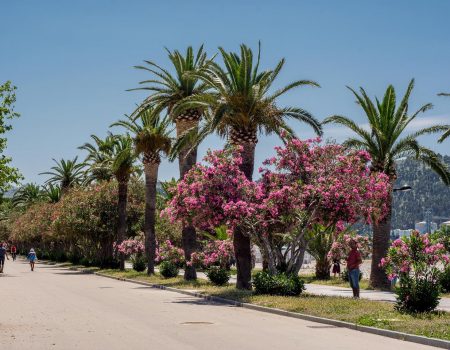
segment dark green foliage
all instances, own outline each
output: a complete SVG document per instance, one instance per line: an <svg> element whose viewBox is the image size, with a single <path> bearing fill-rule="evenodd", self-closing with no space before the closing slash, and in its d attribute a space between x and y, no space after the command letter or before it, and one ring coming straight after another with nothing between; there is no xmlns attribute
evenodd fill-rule
<svg viewBox="0 0 450 350"><path fill-rule="evenodd" d="M144 255L140 254L138 254L132 258L132 265L134 270L138 272L144 272L147 266L147 261Z"/></svg>
<svg viewBox="0 0 450 350"><path fill-rule="evenodd" d="M408 185L412 187L412 191L396 192L393 199L393 207L392 228L407 229L414 228L415 223L424 220L424 209L430 209L432 213L433 221L440 223L440 222L450 220L450 187L446 186L440 179L438 175L429 167L411 158L396 161L396 166L398 177L394 187L400 187L404 185ZM443 162L450 166L450 156L442 156Z"/></svg>
<svg viewBox="0 0 450 350"><path fill-rule="evenodd" d="M166 278L178 277L179 270L177 266L171 262L167 261L163 261L159 266L159 270L161 275Z"/></svg>
<svg viewBox="0 0 450 350"><path fill-rule="evenodd" d="M450 266L447 266L440 277L440 284L443 292L448 293L450 293Z"/></svg>
<svg viewBox="0 0 450 350"><path fill-rule="evenodd" d="M228 282L230 278L230 272L227 270L218 266L212 266L207 270L206 274L209 280L215 285L219 286L226 285Z"/></svg>
<svg viewBox="0 0 450 350"><path fill-rule="evenodd" d="M296 296L300 295L305 288L304 285L304 281L297 275L287 275L283 273L273 275L263 271L257 273L254 277L253 281L253 285L255 288L255 293L258 294L281 295L282 296Z"/></svg>
<svg viewBox="0 0 450 350"><path fill-rule="evenodd" d="M20 116L14 109L16 100L15 92L16 88L9 80L4 83L0 83L0 156L0 192L3 193L11 187L11 184L16 184L23 178L16 168L10 166L12 159L4 155L4 151L7 146L7 138L3 135L12 129L12 125L7 122Z"/></svg>
<svg viewBox="0 0 450 350"><path fill-rule="evenodd" d="M341 277L343 281L348 282L349 282L348 270L345 268L343 272L341 273ZM363 274L360 270L359 280L360 282L363 276Z"/></svg>
<svg viewBox="0 0 450 350"><path fill-rule="evenodd" d="M411 313L420 313L433 311L438 306L440 297L439 296L441 287L439 283L423 279L418 279L407 277L400 277L400 287L397 288L397 298L396 309L400 311Z"/></svg>

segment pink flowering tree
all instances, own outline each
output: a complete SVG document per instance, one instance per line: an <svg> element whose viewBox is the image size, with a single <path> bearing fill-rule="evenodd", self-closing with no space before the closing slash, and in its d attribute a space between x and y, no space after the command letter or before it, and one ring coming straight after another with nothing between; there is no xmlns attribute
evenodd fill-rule
<svg viewBox="0 0 450 350"><path fill-rule="evenodd" d="M390 281L399 278L400 282L400 286L397 290L398 295L397 300L397 307L405 311L420 312L433 311L439 303L440 286L439 279L442 271L450 265L450 258L446 251L445 246L441 243L433 240L428 234L422 235L417 231L413 231L410 237L405 237L394 241L389 249L386 257L381 260L380 266L384 268Z"/></svg>
<svg viewBox="0 0 450 350"><path fill-rule="evenodd" d="M144 253L144 245L141 241L133 239L123 240L119 245L115 242L113 245L113 247L117 253L122 254L126 257L129 257L135 254L140 254Z"/></svg>
<svg viewBox="0 0 450 350"><path fill-rule="evenodd" d="M371 174L367 164L370 158L365 151L348 151L341 146L333 144L321 145L319 139L303 141L293 138L283 147L276 147L276 156L264 162L266 168L260 169L262 176L261 186L264 196L261 206L262 226L267 228L255 237L270 265L272 260L278 270L282 269L292 273L298 273L302 263L305 251L313 239L318 235L326 235L332 232L339 234L344 228L361 220L368 222L385 214L387 208L384 203L388 193L389 185L387 177L382 174Z"/></svg>
<svg viewBox="0 0 450 350"><path fill-rule="evenodd" d="M428 234L421 235L418 231L413 231L410 237L404 237L400 239L396 239L392 244L388 251L388 255L382 259L380 264L386 271L389 281L399 277L404 278L410 277L416 279L425 279L431 282L437 282L442 268L448 266L450 259L445 247L442 243L437 243L432 240Z"/></svg>
<svg viewBox="0 0 450 350"><path fill-rule="evenodd" d="M244 230L260 248L270 271L274 273L281 271L297 274L300 269L309 239L308 232L314 224L322 224L327 231L330 227L336 230L343 229L343 223L351 224L362 218L369 222L372 217L381 217L385 210L384 201L388 191L388 181L383 174L371 175L367 165L369 158L366 152L351 152L338 145L320 145L319 140L307 141L292 139L285 146L276 148L277 156L265 161L265 168L260 169L262 179L256 182L248 180L238 167L242 162L236 149L229 149L222 151L209 152L205 158L206 165L197 164L178 184L173 197L165 213L173 220L181 221L206 230L225 224L233 232L237 227Z"/></svg>
<svg viewBox="0 0 450 350"><path fill-rule="evenodd" d="M193 253L191 259L191 261L186 264L188 264L207 269L213 266L217 266L229 270L234 259L234 249L233 244L231 240L215 240L207 243L204 247L202 251Z"/></svg>
<svg viewBox="0 0 450 350"><path fill-rule="evenodd" d="M176 247L169 239L160 244L156 251L155 263L159 264L165 261L170 262L178 267L182 267L185 262L184 253L183 249Z"/></svg>

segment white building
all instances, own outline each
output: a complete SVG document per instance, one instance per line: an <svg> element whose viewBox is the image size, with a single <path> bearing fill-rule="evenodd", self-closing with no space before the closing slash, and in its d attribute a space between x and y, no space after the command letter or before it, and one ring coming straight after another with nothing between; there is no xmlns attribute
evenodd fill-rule
<svg viewBox="0 0 450 350"><path fill-rule="evenodd" d="M428 233L432 233L436 231L437 229L437 223L433 222L430 222L430 226L431 232L427 232L427 225L426 221L422 221L415 224L415 230L419 231L422 234Z"/></svg>
<svg viewBox="0 0 450 350"><path fill-rule="evenodd" d="M392 230L392 237L398 238L405 237L409 237L411 234L413 230L411 229L405 229L407 230L399 229L396 229Z"/></svg>

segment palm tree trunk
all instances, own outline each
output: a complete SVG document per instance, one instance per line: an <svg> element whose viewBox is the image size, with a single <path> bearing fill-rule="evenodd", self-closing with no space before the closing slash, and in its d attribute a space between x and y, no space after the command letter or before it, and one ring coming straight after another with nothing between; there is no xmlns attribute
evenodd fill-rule
<svg viewBox="0 0 450 350"><path fill-rule="evenodd" d="M118 179L118 232L117 230L118 238L118 242L121 243L124 239L126 234L127 222L127 209L126 211L127 203L128 183L128 179ZM125 258L123 254L120 254L120 269L123 270L125 269Z"/></svg>
<svg viewBox="0 0 450 350"><path fill-rule="evenodd" d="M237 279L236 288L241 289L252 289L251 280L251 271L252 267L251 254L251 244L250 237L244 234L242 227L237 227L233 236L233 242L235 253L237 269ZM241 142L243 149L241 156L243 161L241 165L241 170L249 180L252 180L254 166L255 150L256 144L252 142Z"/></svg>
<svg viewBox="0 0 450 350"><path fill-rule="evenodd" d="M196 231L193 226L183 226L182 231L182 243L186 262L190 261L192 252L193 254L197 249L197 242ZM197 160L197 148L195 147L189 152L190 148L188 146L180 151L178 159L179 161L180 179L182 179L185 175L195 164ZM198 128L199 120L192 120L178 119L176 122L177 137L179 137L192 128ZM193 280L197 279L197 276L195 266L185 266L184 280Z"/></svg>
<svg viewBox="0 0 450 350"><path fill-rule="evenodd" d="M330 279L330 275L331 263L328 257L326 256L320 259L316 259L315 274L317 279L323 280L327 280Z"/></svg>
<svg viewBox="0 0 450 350"><path fill-rule="evenodd" d="M388 289L390 288L390 284L384 270L379 265L382 258L386 257L388 251L389 245L391 227L392 205L392 193L390 193L387 205L388 205L388 212L383 219L373 225L373 245L371 266L370 283L371 287L375 288Z"/></svg>
<svg viewBox="0 0 450 350"><path fill-rule="evenodd" d="M144 225L145 247L145 252L147 260L147 274L149 275L154 274L154 265L156 246L156 241L155 224L156 220L155 216L156 212L156 191L159 163L149 162L144 162L145 182L145 220Z"/></svg>

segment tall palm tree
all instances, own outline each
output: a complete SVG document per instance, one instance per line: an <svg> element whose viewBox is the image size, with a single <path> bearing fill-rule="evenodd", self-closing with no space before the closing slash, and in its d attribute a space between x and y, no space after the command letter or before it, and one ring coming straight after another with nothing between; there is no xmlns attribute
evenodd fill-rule
<svg viewBox="0 0 450 350"><path fill-rule="evenodd" d="M273 70L260 71L260 44L256 60L251 49L245 45L241 45L239 54L226 52L223 48L219 48L225 67L213 62L198 72L191 74L201 79L208 88L206 92L188 97L175 106L174 112L178 113L184 110L201 109L210 111L205 117L197 135L189 133L177 143L175 149L184 148L185 139L191 142L193 138L198 145L210 133L217 133L221 136L227 138L230 144L242 146L242 154L243 162L241 168L249 180L253 178L255 149L259 133L275 134L283 138L284 133L289 136L294 134L290 127L286 124L286 120L290 118L303 122L311 126L317 134L321 135L321 124L309 113L301 108L287 107L278 107L276 103L278 98L290 90L300 86L319 86L315 82L307 80L295 81L271 93L269 91L286 61L282 59ZM251 289L251 255L250 238L243 233L240 228L234 234L234 245L238 268L237 283L237 288Z"/></svg>
<svg viewBox="0 0 450 350"><path fill-rule="evenodd" d="M54 159L52 160L57 164L51 168L51 171L45 172L40 173L40 175L52 175L46 182L46 184L58 184L60 187L63 193L69 188L79 184L83 181L85 163L78 163L78 156L73 159L66 160L62 159L58 161Z"/></svg>
<svg viewBox="0 0 450 350"><path fill-rule="evenodd" d="M439 139L438 142L441 143L445 140L450 136L450 125L444 132ZM450 96L450 93L439 93L438 96Z"/></svg>
<svg viewBox="0 0 450 350"><path fill-rule="evenodd" d="M87 151L87 155L85 161L88 167L86 177L86 182L90 183L94 181L98 182L105 181L110 181L113 177L111 169L108 165L107 160L111 155L113 151L115 139L113 135L110 132L104 140L95 135L90 135L94 142L95 143L86 143L77 148Z"/></svg>
<svg viewBox="0 0 450 350"><path fill-rule="evenodd" d="M40 186L36 184L32 183L28 183L18 189L14 194L12 199L12 203L14 207L27 207L32 204L42 200L43 196L42 190Z"/></svg>
<svg viewBox="0 0 450 350"><path fill-rule="evenodd" d="M154 264L156 248L156 235L155 230L158 169L161 161L161 154L165 155L169 154L172 142L169 129L170 121L167 117L163 118L160 117L159 110L153 107L147 107L140 112L136 118L127 117L127 120L122 120L113 124L112 126L121 126L126 128L134 137L135 153L143 155L142 161L143 161L145 176L145 220L144 224L145 250L148 263L147 274L154 274Z"/></svg>
<svg viewBox="0 0 450 350"><path fill-rule="evenodd" d="M149 105L158 104L160 108L167 108L171 120L175 123L176 127L177 138L181 137L189 130L197 128L203 112L203 108L191 108L175 113L173 111L174 106L187 97L204 93L208 87L198 77L193 74L210 65L211 61L204 50L202 44L196 54L190 45L187 49L185 55L177 50L171 51L167 49L168 57L176 74L171 74L168 70L151 61L144 61L147 66L137 66L135 67L152 73L152 79L141 81L144 86L133 90L144 90L151 91L151 94L137 110L137 113ZM180 177L181 179L190 170L197 160L197 148L193 147L189 153L187 147L180 148L178 154ZM191 255L197 248L196 232L194 227L187 226L182 229L182 238L186 261L190 260ZM190 280L196 279L196 271L194 266L186 266L184 278Z"/></svg>
<svg viewBox="0 0 450 350"><path fill-rule="evenodd" d="M133 147L133 139L127 134L125 135L114 135L114 143L112 151L109 158L105 161L110 167L118 183L118 229L117 234L119 243L123 241L126 235L127 223L127 207L128 185L130 177L133 172L136 158ZM120 257L120 269L125 269L125 260L123 254Z"/></svg>
<svg viewBox="0 0 450 350"><path fill-rule="evenodd" d="M414 78L409 84L405 94L397 107L395 88L389 85L381 102L377 99L373 101L368 97L364 89L360 88L360 94L350 88L358 103L363 109L369 125L369 131L347 117L336 115L327 118L323 123L335 123L345 126L357 135L348 139L344 144L349 147L366 150L372 156L371 171L388 175L392 185L397 177L395 162L398 158L411 156L428 165L439 175L446 184L450 183L450 174L446 166L435 152L419 144L417 138L422 135L438 132L444 130L445 126L433 126L405 135L405 130L409 124L424 112L432 108L432 104L425 104L412 114L409 113L409 98L414 86ZM380 288L389 288L389 283L383 270L379 266L380 260L385 257L388 249L391 228L392 196L391 192L388 201L388 213L384 218L373 225L373 249L370 282L373 287Z"/></svg>

